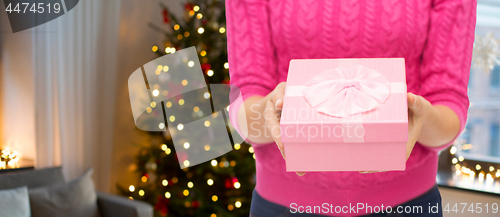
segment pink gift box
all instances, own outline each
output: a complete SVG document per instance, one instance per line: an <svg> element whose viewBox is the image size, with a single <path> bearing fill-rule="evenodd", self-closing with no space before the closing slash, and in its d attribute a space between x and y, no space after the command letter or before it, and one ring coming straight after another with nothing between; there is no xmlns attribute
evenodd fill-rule
<svg viewBox="0 0 500 217"><path fill-rule="evenodd" d="M286 163L287 171L374 171L405 170L406 162L406 142L408 138L408 115L404 58L367 58L365 59L293 59L290 63L280 125L282 141L285 147Z"/></svg>

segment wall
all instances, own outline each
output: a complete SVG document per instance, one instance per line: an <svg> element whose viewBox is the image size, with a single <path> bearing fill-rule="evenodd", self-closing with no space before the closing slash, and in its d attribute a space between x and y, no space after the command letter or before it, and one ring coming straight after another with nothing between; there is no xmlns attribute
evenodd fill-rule
<svg viewBox="0 0 500 217"><path fill-rule="evenodd" d="M13 34L8 20L7 13L3 13L5 6L1 2L0 7L0 37L0 109L0 147L8 147L19 152L24 158L35 159L36 154L35 137L34 81L33 78L33 63L30 58L25 58L33 52L31 29L19 33Z"/></svg>
<svg viewBox="0 0 500 217"><path fill-rule="evenodd" d="M128 0L123 0L121 8L119 56L119 63L116 81L117 88L116 95L116 101L114 135L114 150L110 188L112 192L116 190L116 184L120 184L124 186L137 183L140 178L138 174L133 173L134 167L134 158L138 153L139 147L148 145L147 133L141 131L135 127L128 94L128 77L137 69L148 62L158 57L156 54L151 51L152 46L157 45L161 46L165 37L148 26L151 23L168 30L168 25L164 24L162 20L162 10L159 4L162 2L170 8L175 13L184 10L180 0L156 0L150 1L146 5L142 1Z"/></svg>

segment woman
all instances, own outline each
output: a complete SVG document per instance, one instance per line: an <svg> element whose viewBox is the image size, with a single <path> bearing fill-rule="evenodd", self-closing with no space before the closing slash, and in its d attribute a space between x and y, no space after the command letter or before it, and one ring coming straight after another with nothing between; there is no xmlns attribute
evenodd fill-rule
<svg viewBox="0 0 500 217"><path fill-rule="evenodd" d="M245 139L253 145L256 157L257 181L251 207L251 216L284 216L295 213L306 212L308 207L321 206L322 210L308 210L315 213L330 216L357 216L378 212L372 207L378 207L379 213L370 216L441 216L441 198L435 182L437 169L438 151L448 147L464 128L469 104L467 91L475 24L476 0L410 0L406 1L390 0L373 1L365 0L320 0L316 1L302 0L226 0L228 47L231 83L240 88L244 102L230 106L231 122L242 132L248 132ZM368 58L373 57L405 57L409 115L409 140L407 144L407 165L405 171L374 172L334 172L288 173L285 169L285 151L280 139L279 119L290 59L348 58ZM398 205L423 207L408 213L396 209ZM394 214L380 213L381 206L392 206ZM332 209L338 207L350 209Z"/></svg>

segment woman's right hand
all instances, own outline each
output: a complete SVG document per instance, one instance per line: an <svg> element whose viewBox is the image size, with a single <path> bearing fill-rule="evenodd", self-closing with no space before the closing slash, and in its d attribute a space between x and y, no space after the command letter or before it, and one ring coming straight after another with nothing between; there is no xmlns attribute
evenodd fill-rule
<svg viewBox="0 0 500 217"><path fill-rule="evenodd" d="M266 122L266 126L268 131L273 139L277 145L284 159L285 157L284 145L281 140L280 121L281 116L281 112L283 105L284 94L286 85L286 82L280 82L276 87L267 97L266 107L264 111L264 115ZM302 172L296 172L298 176L302 176L306 173Z"/></svg>

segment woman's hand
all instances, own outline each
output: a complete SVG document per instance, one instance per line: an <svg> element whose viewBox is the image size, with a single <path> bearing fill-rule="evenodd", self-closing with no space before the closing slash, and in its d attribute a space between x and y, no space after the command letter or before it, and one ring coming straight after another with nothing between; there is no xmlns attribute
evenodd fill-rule
<svg viewBox="0 0 500 217"><path fill-rule="evenodd" d="M284 159L285 159L284 145L281 141L280 120L281 116L281 112L283 105L283 101L286 84L286 82L280 82L276 87L267 97L266 107L264 111L264 115L266 122L267 129L273 139L277 145ZM302 176L306 173L302 172L296 172L298 176Z"/></svg>
<svg viewBox="0 0 500 217"><path fill-rule="evenodd" d="M434 109L431 103L421 96L416 95L412 93L407 93L408 109L408 140L406 144L406 159L408 160L415 145L422 131L422 127L424 123L428 117L429 112Z"/></svg>
<svg viewBox="0 0 500 217"><path fill-rule="evenodd" d="M415 95L412 93L407 93L408 113L408 140L406 144L406 160L408 160L415 145L421 133L422 129L424 123L428 117L429 112L434 109L431 103L421 96ZM385 171L364 171L359 173L366 173L383 172Z"/></svg>

